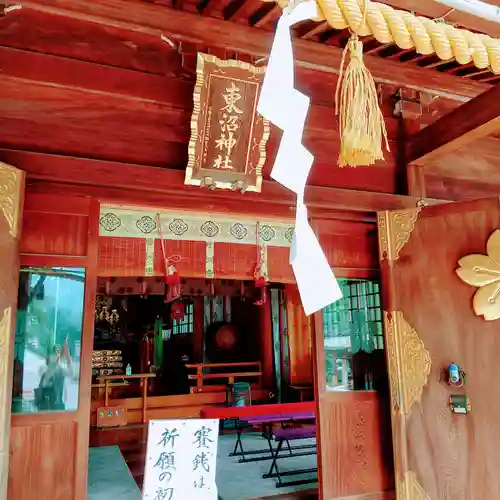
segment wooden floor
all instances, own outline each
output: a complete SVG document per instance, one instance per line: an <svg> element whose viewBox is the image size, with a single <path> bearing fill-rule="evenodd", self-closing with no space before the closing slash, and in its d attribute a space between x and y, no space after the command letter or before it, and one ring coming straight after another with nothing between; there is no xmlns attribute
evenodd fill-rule
<svg viewBox="0 0 500 500"><path fill-rule="evenodd" d="M90 446L108 446L117 445L119 448L131 472L139 487L142 487L145 462L147 439L147 427L143 425L138 425L120 429L90 429Z"/></svg>

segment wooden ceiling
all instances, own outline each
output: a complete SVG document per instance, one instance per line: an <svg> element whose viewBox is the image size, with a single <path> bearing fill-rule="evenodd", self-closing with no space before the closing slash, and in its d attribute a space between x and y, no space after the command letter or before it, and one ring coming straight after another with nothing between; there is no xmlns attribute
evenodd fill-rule
<svg viewBox="0 0 500 500"><path fill-rule="evenodd" d="M262 2L262 0L167 0L158 2L175 8L221 19L266 30L273 30L281 13L279 6L273 2ZM434 70L438 72L451 74L476 81L493 84L500 83L500 75L495 75L488 69L479 70L473 64L461 65L452 60L441 61L435 54L426 56L417 53L414 49L402 50L393 43L383 45L372 37L364 37L365 53L385 59ZM455 26L500 37L500 25L455 11L432 0L382 0L382 2L402 10L406 10L433 19L444 19ZM337 47L344 47L349 37L348 30L332 30L326 21L319 23L310 21L302 23L294 28L295 37ZM496 0L490 0L491 4Z"/></svg>

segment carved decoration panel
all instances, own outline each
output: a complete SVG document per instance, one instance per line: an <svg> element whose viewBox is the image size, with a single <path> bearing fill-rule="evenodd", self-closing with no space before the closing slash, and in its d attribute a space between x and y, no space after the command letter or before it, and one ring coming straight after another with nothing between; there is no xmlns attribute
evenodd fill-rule
<svg viewBox="0 0 500 500"><path fill-rule="evenodd" d="M387 259L390 261L398 260L400 251L408 241L422 207L416 207L418 208L399 211L392 211L378 212L377 217L379 240L379 250L380 260Z"/></svg>
<svg viewBox="0 0 500 500"><path fill-rule="evenodd" d="M387 356L393 410L399 411L408 416L413 404L420 400L423 390L427 383L431 370L431 360L430 355L414 328L405 321L402 311L395 311L391 313L384 312L384 317L386 332Z"/></svg>
<svg viewBox="0 0 500 500"><path fill-rule="evenodd" d="M410 471L405 473L397 482L396 488L397 494L397 500L430 500L430 498L418 481L417 477L415 473Z"/></svg>

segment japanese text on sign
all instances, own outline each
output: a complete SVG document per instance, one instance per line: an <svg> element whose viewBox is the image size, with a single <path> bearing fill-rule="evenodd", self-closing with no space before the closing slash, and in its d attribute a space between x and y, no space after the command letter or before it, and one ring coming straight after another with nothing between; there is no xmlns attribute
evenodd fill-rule
<svg viewBox="0 0 500 500"><path fill-rule="evenodd" d="M143 500L182 500L187 498L194 500L217 500L218 496L215 481L218 432L218 420L212 420L189 419L190 420L161 420L151 421L149 427L143 496Z"/></svg>
<svg viewBox="0 0 500 500"><path fill-rule="evenodd" d="M240 125L238 116L243 114L243 110L236 105L242 97L238 86L232 81L230 86L226 88L222 96L226 105L220 109L221 115L219 122L221 130L220 136L216 141L216 148L220 152L214 160L213 168L232 170L233 168L231 156L233 149L237 142L237 132Z"/></svg>

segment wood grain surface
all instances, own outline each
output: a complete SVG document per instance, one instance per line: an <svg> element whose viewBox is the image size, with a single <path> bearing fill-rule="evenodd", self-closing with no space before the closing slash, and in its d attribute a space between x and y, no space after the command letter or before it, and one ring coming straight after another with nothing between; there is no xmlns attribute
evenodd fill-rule
<svg viewBox="0 0 500 500"><path fill-rule="evenodd" d="M500 346L499 323L495 321L488 322L474 314L472 303L475 288L462 282L455 273L458 259L470 254L486 254L486 241L494 230L500 228L500 206L498 198L485 200L423 208L407 243L401 250L399 259L393 262L383 261L383 277L388 291L386 309L392 311L401 311L407 323L414 329L430 354L432 364L431 371L420 401L413 404L406 418L395 416L395 422L405 422L400 425L393 422L397 481L408 471L415 472L417 480L431 500L479 500L500 498L500 476L495 469L500 457L500 403L496 397L498 380L497 359ZM467 382L464 388L452 388L442 380L442 371L451 362L457 363L467 374ZM468 395L473 411L467 415L457 415L450 411L448 399L451 394ZM411 365L407 363L396 387L412 388L412 381L419 375L412 372Z"/></svg>

